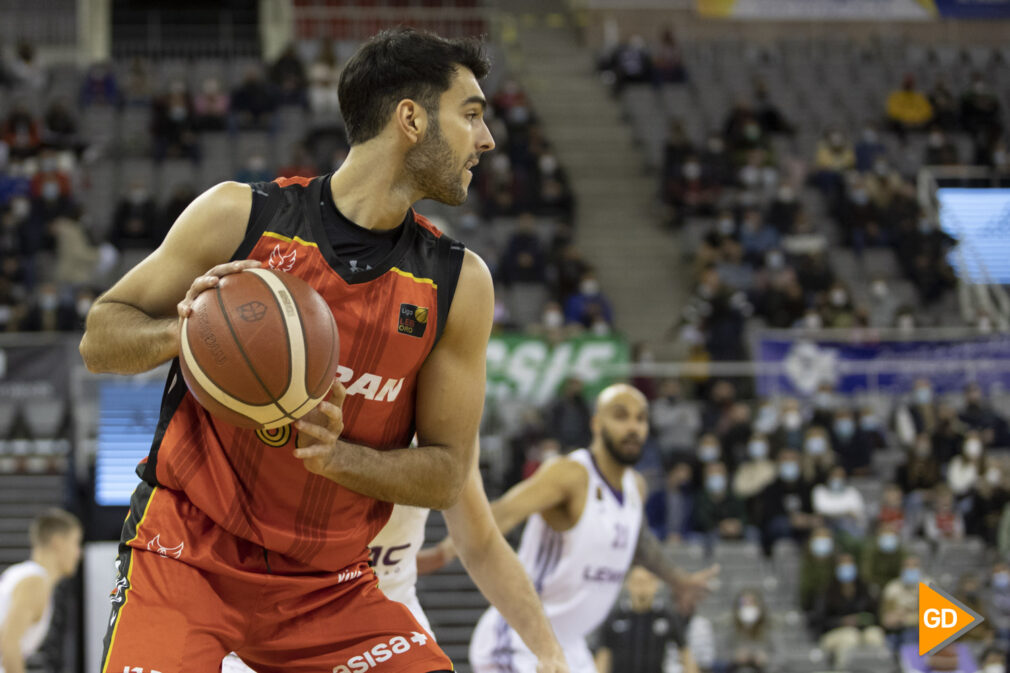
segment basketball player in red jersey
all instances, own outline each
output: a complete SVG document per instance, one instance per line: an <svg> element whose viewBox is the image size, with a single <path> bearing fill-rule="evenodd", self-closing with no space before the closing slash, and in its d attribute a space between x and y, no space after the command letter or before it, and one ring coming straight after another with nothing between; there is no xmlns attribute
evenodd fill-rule
<svg viewBox="0 0 1010 673"><path fill-rule="evenodd" d="M368 543L385 524L393 502L440 509L468 506L475 510L469 535L486 539L489 549L508 549L494 528L475 466L474 449L485 389L485 353L492 320L493 292L489 272L479 258L445 236L410 208L421 197L459 205L465 198L473 164L495 145L483 120L486 103L478 83L489 68L478 43L401 29L376 35L346 64L338 86L351 152L336 174L251 185L222 183L197 198L177 220L161 246L102 296L91 310L80 350L90 371L132 374L173 359L151 452L138 468L140 478L122 534L112 614L103 657L103 673L130 671L169 673L217 670L225 653L234 650L259 673L332 671L336 673L425 673L452 669L451 663L403 605L385 599L368 564ZM340 331L340 367L333 397L303 419L274 432L244 430L216 419L197 404L178 374L179 320L189 314L193 298L216 285L221 276L262 264L291 273L309 282L332 306ZM565 672L564 659L530 583L513 555L503 553L476 578L516 626L522 625L544 671ZM407 449L415 430L420 447Z"/></svg>

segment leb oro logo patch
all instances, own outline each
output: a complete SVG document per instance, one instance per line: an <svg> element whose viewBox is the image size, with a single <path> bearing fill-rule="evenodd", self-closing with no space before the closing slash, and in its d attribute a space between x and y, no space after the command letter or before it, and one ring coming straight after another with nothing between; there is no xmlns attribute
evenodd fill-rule
<svg viewBox="0 0 1010 673"><path fill-rule="evenodd" d="M429 309L426 307L419 307L414 305L403 303L400 307L397 331L400 333L420 338L423 337L428 322L429 314Z"/></svg>

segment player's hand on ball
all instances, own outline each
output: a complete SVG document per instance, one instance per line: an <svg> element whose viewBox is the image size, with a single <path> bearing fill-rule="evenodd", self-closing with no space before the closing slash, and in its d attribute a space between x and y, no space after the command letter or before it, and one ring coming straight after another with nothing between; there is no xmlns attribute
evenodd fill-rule
<svg viewBox="0 0 1010 673"><path fill-rule="evenodd" d="M254 260L240 260L215 266L194 280L182 301L177 304L178 315L181 319L190 316L193 302L199 294L214 287L220 282L220 278L227 275L241 272L247 269L261 266L261 262Z"/></svg>
<svg viewBox="0 0 1010 673"><path fill-rule="evenodd" d="M309 471L324 476L329 473L337 456L338 442L344 426L342 412L342 405L347 391L339 380L335 380L331 387L331 395L314 409L293 424L298 431L294 456L302 460Z"/></svg>

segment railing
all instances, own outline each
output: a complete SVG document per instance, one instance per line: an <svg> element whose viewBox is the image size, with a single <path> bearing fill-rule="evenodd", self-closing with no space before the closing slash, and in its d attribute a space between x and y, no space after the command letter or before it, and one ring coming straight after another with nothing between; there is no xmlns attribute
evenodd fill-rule
<svg viewBox="0 0 1010 673"><path fill-rule="evenodd" d="M296 4L294 9L295 25L295 38L300 39L326 39L356 41L366 40L380 30L405 25L433 31L445 37L461 37L488 34L496 35L494 11L483 7L443 6L436 7L420 6L388 7L378 6Z"/></svg>

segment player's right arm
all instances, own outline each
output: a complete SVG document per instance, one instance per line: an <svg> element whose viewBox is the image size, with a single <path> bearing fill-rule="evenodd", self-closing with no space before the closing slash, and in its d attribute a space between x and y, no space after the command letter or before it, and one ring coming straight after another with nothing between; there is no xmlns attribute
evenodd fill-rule
<svg viewBox="0 0 1010 673"><path fill-rule="evenodd" d="M597 651L594 658L596 669L598 673L611 673L612 667L612 652L607 646L601 646Z"/></svg>
<svg viewBox="0 0 1010 673"><path fill-rule="evenodd" d="M572 501L578 493L585 490L588 482L588 474L582 465L572 460L562 457L545 462L532 476L514 486L491 505L492 513L499 529L505 536L519 524L533 514L561 507Z"/></svg>
<svg viewBox="0 0 1010 673"><path fill-rule="evenodd" d="M0 668L7 673L25 673L25 666L20 643L27 629L41 618L44 610L47 593L45 579L40 576L32 576L22 580L13 590L7 618L0 629Z"/></svg>
<svg viewBox="0 0 1010 673"><path fill-rule="evenodd" d="M149 370L177 355L179 351L179 318L189 313L191 303L199 293L216 285L221 276L259 265L253 261L228 262L243 240L252 204L251 190L248 185L226 181L206 191L191 203L178 218L162 243L154 252L132 269L96 301L87 316L86 329L79 348L87 369L96 373L133 374Z"/></svg>

